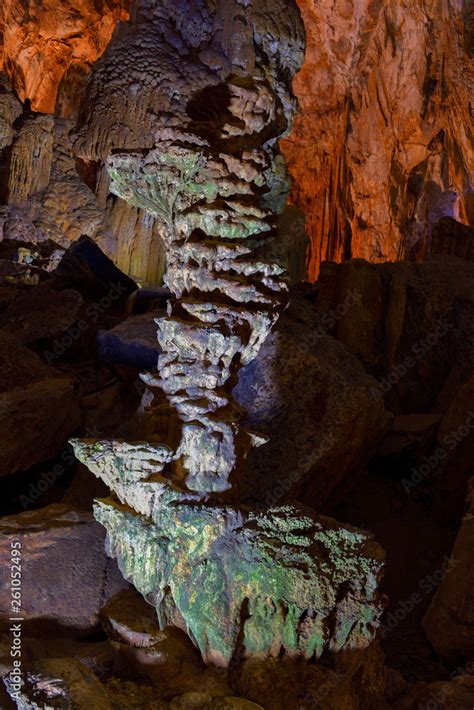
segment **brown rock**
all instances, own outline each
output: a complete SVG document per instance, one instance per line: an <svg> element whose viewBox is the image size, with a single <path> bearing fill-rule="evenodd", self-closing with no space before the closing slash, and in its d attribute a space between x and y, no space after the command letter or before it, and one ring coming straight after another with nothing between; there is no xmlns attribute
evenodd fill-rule
<svg viewBox="0 0 474 710"><path fill-rule="evenodd" d="M468 508L452 551L452 563L441 584L423 620L424 629L430 642L440 656L450 662L461 663L472 658L474 651L474 562L472 556L474 541L474 479L472 479L468 499Z"/></svg>
<svg viewBox="0 0 474 710"><path fill-rule="evenodd" d="M80 636L89 634L98 628L99 612L107 599L121 589L127 586L113 561L107 558L104 549L104 534L101 527L93 519L91 514L75 511L62 505L52 505L46 508L3 518L0 552L2 565L0 573L2 593L0 599L0 619L3 627L8 629L11 612L10 575L11 545L14 541L21 544L22 586L21 614L24 619L23 626L25 635L43 633Z"/></svg>
<svg viewBox="0 0 474 710"><path fill-rule="evenodd" d="M194 692L189 692L173 699L170 705L170 710L264 710L261 706L243 698L230 696L216 699L208 693Z"/></svg>
<svg viewBox="0 0 474 710"><path fill-rule="evenodd" d="M132 668L138 677L144 678L156 688L156 693L163 697L171 697L178 692L195 691L200 688L211 689L213 695L223 696L230 692L225 672L221 672L217 669L206 669L201 660L199 653L183 631L173 628L159 629L155 608L147 603L139 593L132 589L122 592L111 598L101 612L101 623L109 638L114 641L117 655L117 667L124 670Z"/></svg>
<svg viewBox="0 0 474 710"><path fill-rule="evenodd" d="M94 710L112 710L113 707L109 700L105 689L95 675L89 669L77 660L61 658L59 659L46 659L37 661L27 670L22 674L23 683L20 690L15 687L13 679L8 675L4 680L8 691L11 697L17 701L17 707L42 708L94 708Z"/></svg>
<svg viewBox="0 0 474 710"><path fill-rule="evenodd" d="M51 113L55 110L58 92L60 91L60 105L65 113L76 111L79 97L85 85L85 79L91 66L102 53L110 40L118 19L127 20L128 14L126 10L128 3L121 0L114 0L98 5L91 0L83 0L79 2L63 2L57 4L26 2L19 7L9 2L3 3L0 14L3 33L3 64L12 76L14 85L22 100L31 99L33 110Z"/></svg>
<svg viewBox="0 0 474 710"><path fill-rule="evenodd" d="M473 463L474 459L474 376L472 372L465 373L462 380L456 388L452 379L451 401L442 418L437 434L436 451L443 451L443 460L434 482L433 491L435 509L440 520L453 521L457 524L463 513L466 490L470 478L474 473Z"/></svg>
<svg viewBox="0 0 474 710"><path fill-rule="evenodd" d="M250 453L247 466L248 495L269 505L295 496L318 509L329 502L334 494L354 484L367 463L370 453L377 445L390 421L374 379L367 375L359 361L353 354L325 332L325 321L320 319L311 304L294 293L290 305L263 346L257 358L240 373L234 396L249 412L247 423L251 428L269 437L269 442Z"/></svg>
<svg viewBox="0 0 474 710"><path fill-rule="evenodd" d="M99 355L107 361L131 367L143 371L153 370L157 365L158 357L161 352L157 337L155 318L163 316L164 312L154 312L131 316L110 330L102 331L98 334Z"/></svg>
<svg viewBox="0 0 474 710"><path fill-rule="evenodd" d="M428 684L424 683L417 683L410 687L390 708L397 710L425 710L432 707L438 710L472 710L474 699L474 677L466 673L448 681L440 681Z"/></svg>
<svg viewBox="0 0 474 710"><path fill-rule="evenodd" d="M100 679L110 676L114 666L115 653L111 643L107 641L96 642L73 640L66 638L34 638L23 635L21 644L22 660L28 664L45 659L73 659L83 664ZM0 635L0 661L1 675L11 671L13 659L10 654L12 640L10 634Z"/></svg>
<svg viewBox="0 0 474 710"><path fill-rule="evenodd" d="M371 647L341 663L340 667L330 668L317 664L298 663L286 660L265 660L253 658L247 660L239 674L237 686L243 696L261 705L267 710L287 710L295 708L302 710L332 710L338 708L372 707L382 710L386 707L384 696L386 681L386 674L381 649L373 643Z"/></svg>
<svg viewBox="0 0 474 710"><path fill-rule="evenodd" d="M293 176L293 202L307 213L307 230L310 241L309 274L315 280L321 261L354 257L376 262L423 254L429 241L431 228L441 217L448 216L473 226L472 191L464 186L470 184L474 166L471 140L472 126L471 104L474 85L472 54L472 16L469 22L469 3L446 0L423 6L415 2L348 1L298 0L307 31L307 48L304 66L294 82L300 108L292 134L282 145Z"/></svg>
<svg viewBox="0 0 474 710"><path fill-rule="evenodd" d="M79 293L72 290L56 291L50 288L45 284L19 294L15 299L0 316L0 330L10 333L22 344L32 343L40 339L53 338L60 335L74 324L83 301Z"/></svg>
<svg viewBox="0 0 474 710"><path fill-rule="evenodd" d="M448 217L442 219L434 225L429 248L429 254L450 254L470 261L474 261L474 229Z"/></svg>
<svg viewBox="0 0 474 710"><path fill-rule="evenodd" d="M386 456L397 454L431 446L433 442L437 426L441 419L441 414L409 414L396 416L393 420L391 429L381 443L377 452L377 456Z"/></svg>
<svg viewBox="0 0 474 710"><path fill-rule="evenodd" d="M396 413L428 412L436 405L438 396L453 366L472 369L474 346L474 268L472 263L450 256L437 255L418 265L401 262L376 265L361 261L353 261L338 265L323 263L317 307L320 314L337 313L350 298L354 305L336 317L332 333L348 347L362 358L369 370L376 373L390 409Z"/></svg>
<svg viewBox="0 0 474 710"><path fill-rule="evenodd" d="M16 95L12 90L9 82L6 76L0 73L0 151L10 145L14 136L13 125L15 121L22 113L22 106Z"/></svg>
<svg viewBox="0 0 474 710"><path fill-rule="evenodd" d="M110 599L101 612L101 622L104 629L111 639L138 648L146 648L154 645L162 640L164 636L158 625L155 608L147 603L137 591L130 589L121 592Z"/></svg>
<svg viewBox="0 0 474 710"><path fill-rule="evenodd" d="M0 445L2 465L0 475L6 475L18 471L25 470L37 463L53 458L65 443L68 437L80 424L81 418L73 380L46 366L37 355L22 346L16 341L2 333L0 341L0 426L2 437Z"/></svg>

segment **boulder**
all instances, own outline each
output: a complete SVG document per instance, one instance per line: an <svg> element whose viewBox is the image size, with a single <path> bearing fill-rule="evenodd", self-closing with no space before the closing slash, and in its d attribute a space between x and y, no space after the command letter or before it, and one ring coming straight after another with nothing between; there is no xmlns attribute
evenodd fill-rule
<svg viewBox="0 0 474 710"><path fill-rule="evenodd" d="M78 637L90 634L99 628L99 612L108 598L127 586L113 561L107 558L104 549L104 532L89 513L76 511L63 505L55 504L46 508L5 517L1 519L0 570L0 621L3 628L9 628L9 618L12 614L10 582L10 572L13 542L21 552L21 606L19 610L23 619L23 628L25 635L47 634L60 636L69 635Z"/></svg>
<svg viewBox="0 0 474 710"><path fill-rule="evenodd" d="M318 663L312 664L284 659L266 659L252 658L245 661L236 675L235 686L243 696L259 704L267 710L317 710L353 709L365 707L380 710L388 707L384 701L387 679L383 653L377 643L373 643L370 647L361 652L346 656L344 660L336 656L330 666Z"/></svg>
<svg viewBox="0 0 474 710"><path fill-rule="evenodd" d="M36 354L21 345L14 339L7 335L0 333L0 428L2 435L0 444L1 476L28 469L33 465L53 458L64 445L68 436L81 424L81 416L73 379L44 364Z"/></svg>
<svg viewBox="0 0 474 710"><path fill-rule="evenodd" d="M138 648L145 648L153 646L163 640L164 633L159 626L154 607L146 602L140 594L134 589L129 589L121 592L110 599L101 611L100 617L102 625L107 634L112 640Z"/></svg>
<svg viewBox="0 0 474 710"><path fill-rule="evenodd" d="M432 708L436 710L471 710L474 706L474 676L467 673L463 673L451 679L430 683L416 683L409 687L397 700L394 704L390 706L391 710L427 710Z"/></svg>
<svg viewBox="0 0 474 710"><path fill-rule="evenodd" d="M150 682L155 689L156 697L169 698L179 693L212 690L212 695L223 697L231 693L225 670L204 666L198 651L184 632L176 628L160 629L155 608L146 602L138 592L132 589L121 592L110 599L101 613L102 626L113 643L116 655L116 671L126 674L132 673L144 682Z"/></svg>
<svg viewBox="0 0 474 710"><path fill-rule="evenodd" d="M125 365L143 371L155 369L161 349L158 343L155 318L163 315L163 312L154 312L131 316L110 330L98 332L98 344L99 354L103 359L116 364Z"/></svg>
<svg viewBox="0 0 474 710"><path fill-rule="evenodd" d="M74 324L82 304L82 298L77 291L71 290L55 291L46 283L21 292L0 316L0 331L11 333L22 344L34 343L36 341L61 335L65 331Z"/></svg>
<svg viewBox="0 0 474 710"><path fill-rule="evenodd" d="M122 306L128 297L137 290L138 286L131 278L125 275L91 238L82 236L67 249L54 274L56 282L62 285L79 291L86 301L93 301L100 306L104 302L103 308Z"/></svg>
<svg viewBox="0 0 474 710"><path fill-rule="evenodd" d="M77 458L114 490L122 504L112 499L96 502L95 517L107 530L107 552L116 558L123 573L143 596L156 607L160 627L171 625L187 632L199 649L205 662L228 667L238 647L243 646L249 655L279 656L283 652L290 657L319 658L325 653L369 646L378 625L384 604L378 590L384 564L384 553L369 534L297 506L280 506L261 511L216 504L192 502L186 493L173 489L159 471L170 452L156 444L77 440L73 442Z"/></svg>
<svg viewBox="0 0 474 710"><path fill-rule="evenodd" d="M390 422L390 417L384 408L382 395L377 389L375 380L367 375L357 357L339 342L327 334L311 303L295 293L289 306L263 345L257 357L239 373L239 381L233 392L238 403L248 411L246 426L270 438L268 443L250 452L246 469L247 497L269 505L294 497L317 509L329 502L336 493L340 497L346 487L354 485Z"/></svg>

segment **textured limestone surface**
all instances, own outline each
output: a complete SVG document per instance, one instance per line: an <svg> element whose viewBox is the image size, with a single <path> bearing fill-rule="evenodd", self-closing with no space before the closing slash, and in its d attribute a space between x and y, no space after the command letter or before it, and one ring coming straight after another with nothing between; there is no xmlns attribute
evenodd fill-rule
<svg viewBox="0 0 474 710"><path fill-rule="evenodd" d="M435 2L360 0L298 0L307 31L307 48L304 66L293 84L301 107L292 135L282 145L294 178L292 200L307 213L307 230L310 241L308 261L310 277L316 279L322 260L341 260L351 256L375 261L420 256L426 252L433 224L442 217L451 216L466 224L474 225L473 180L474 163L472 97L474 89L474 13L468 0L442 0Z"/></svg>
<svg viewBox="0 0 474 710"><path fill-rule="evenodd" d="M90 0L51 2L47 0L26 0L20 3L7 1L0 6L0 24L2 39L0 49L0 69L8 72L13 79L13 84L22 101L29 99L34 110L49 113L57 112L63 116L77 111L78 100L83 90L86 78L92 65L102 53L109 42L118 19L128 20L127 3L120 0L109 0L99 3Z"/></svg>
<svg viewBox="0 0 474 710"><path fill-rule="evenodd" d="M167 253L166 284L172 292L166 314L156 319L161 350L157 372L143 377L150 387L163 389L180 422L180 442L177 448L156 433L145 442L74 440L77 457L108 484L118 498L96 503L95 516L107 529L108 552L117 559L124 574L156 609L160 626L179 626L191 637L206 662L227 667L241 648L244 655L278 656L281 652L306 659L369 646L383 610L378 590L384 554L367 534L292 506L254 510L224 503L221 494L237 499L243 463L250 447L262 445L264 438L240 425L243 413L231 397L240 367L254 360L287 300L288 288L271 244L288 193L288 178L277 140L289 130L295 105L290 83L303 58L303 28L294 4L256 0L243 5L239 3L136 3L131 25L122 27L93 71L73 146L84 161L105 161L114 194L160 221Z"/></svg>
<svg viewBox="0 0 474 710"><path fill-rule="evenodd" d="M75 150L84 161L106 161L112 193L160 221L167 254L166 283L172 293L167 315L157 320L160 349L157 376L149 376L147 384L163 389L182 421L182 434L172 473L174 479L191 490L216 493L229 491L247 453L260 440L239 426L240 413L231 400L230 388L240 366L254 358L288 296L281 265L265 256L265 248L276 231L276 215L284 210L288 184L284 161L278 150L278 138L289 130L295 105L290 82L303 60L303 29L296 6L259 0L246 6L246 15L238 13L239 3L215 5L135 3L131 24L121 27L92 73L74 143Z"/></svg>
<svg viewBox="0 0 474 710"><path fill-rule="evenodd" d="M292 201L306 212L310 247L307 261L311 278L317 277L321 261L352 256L378 261L406 256L417 258L426 252L434 223L448 215L473 226L473 122L471 100L474 84L474 16L470 0L442 0L425 4L411 0L337 0L298 0L307 35L305 62L293 85L301 107L292 135L282 143L293 177ZM110 43L117 20L125 23L131 13L133 24L144 17L139 4L121 0L66 2L27 0L20 4L5 0L0 11L0 61L22 100L31 99L33 109L76 119L90 69ZM155 77L142 81L152 64L166 53L155 30L138 47L135 28L127 27L121 54L110 55L103 79L117 90L112 104L99 89L85 104L97 103L98 115L121 115L125 104L131 107L128 120L110 126L108 142L114 147L122 146L124 133L139 147L142 122L147 136L152 136L154 121L153 97L161 90ZM101 200L107 201L119 242L120 266L132 274L151 282L163 274L163 251L158 249L159 229L150 215L108 195L104 166L89 162L86 166L90 174L100 173ZM214 32L206 3L195 12L178 2L177 21L168 39L184 57L188 51L181 35L183 26L194 50ZM249 27L238 11L241 4L234 2L228 15L238 18L232 26L221 12L221 32L237 53L237 37L245 37ZM228 61L214 40L200 55L212 72L228 69ZM176 67L171 61L168 86L162 94L162 106L171 116L181 99L171 88L177 77ZM114 63L124 67L124 76L134 76L131 84L113 77ZM181 71L193 70L197 86L205 77L205 72L196 72L189 56ZM153 15L154 2L149 4L147 19ZM275 16L280 12L280 4L275 3ZM146 85L146 96L137 87ZM145 264L143 248L150 256Z"/></svg>
<svg viewBox="0 0 474 710"><path fill-rule="evenodd" d="M165 256L159 225L154 217L110 194L108 177L103 165L79 160L73 148L70 134L75 125L74 119L33 112L26 103L22 105L4 74L0 74L0 172L0 240L30 250L36 259L38 250L48 248L59 256L52 261L57 261L64 249L83 235L91 237L117 264L122 270L137 277L143 282L156 283L161 282L165 266Z"/></svg>
<svg viewBox="0 0 474 710"><path fill-rule="evenodd" d="M175 625L186 631L196 643L205 661L227 666L242 646L245 655L279 656L282 647L288 655L320 658L324 651L335 653L343 649L359 649L369 645L383 609L378 587L383 566L383 552L368 534L292 506L273 508L260 512L236 507L212 505L190 500L156 472L157 464L148 458L152 452L146 445L111 442L75 441L74 445L78 458L114 490L121 502L107 500L96 503L95 516L107 528L107 551L117 559L122 572L157 610L160 626Z"/></svg>

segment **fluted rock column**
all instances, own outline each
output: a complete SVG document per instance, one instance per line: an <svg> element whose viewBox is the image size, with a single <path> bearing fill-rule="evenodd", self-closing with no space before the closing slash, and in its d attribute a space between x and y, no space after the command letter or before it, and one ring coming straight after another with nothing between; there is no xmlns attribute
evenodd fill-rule
<svg viewBox="0 0 474 710"><path fill-rule="evenodd" d="M253 512L237 504L239 473L249 447L263 443L262 437L240 426L241 413L230 395L239 369L254 358L288 298L282 267L267 255L278 212L284 209L288 186L285 164L277 140L289 130L295 105L290 84L303 58L303 29L295 4L286 0L159 0L137 1L131 24L117 33L92 75L74 146L84 160L106 160L113 193L154 215L162 224L167 254L166 281L173 295L166 315L157 322L161 351L157 371L144 376L149 385L163 389L181 421L181 438L178 448L165 441L75 441L76 456L111 487L117 497L96 503L95 516L107 529L108 552L117 558L123 573L156 608L160 626L178 625L193 639L206 661L227 666L242 646L245 654L301 656L308 659L347 648L362 648L371 642L382 610L378 589L384 554L368 535L292 506Z"/></svg>

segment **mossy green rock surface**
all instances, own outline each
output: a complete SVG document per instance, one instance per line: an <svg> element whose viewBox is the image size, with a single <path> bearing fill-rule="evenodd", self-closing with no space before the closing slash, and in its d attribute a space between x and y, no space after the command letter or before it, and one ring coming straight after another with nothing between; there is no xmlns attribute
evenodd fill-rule
<svg viewBox="0 0 474 710"><path fill-rule="evenodd" d="M261 513L241 507L204 503L187 497L158 474L150 474L148 465L143 464L142 474L135 463L134 476L127 475L126 448L118 459L109 445L89 442L75 442L76 456L115 490L120 500L110 499L96 502L95 517L106 527L108 554L116 558L123 574L156 609L160 626L175 625L185 630L197 645L205 661L227 666L235 655L279 656L282 650L288 655L319 659L323 653L365 647L373 639L383 607L378 591L384 558L382 550L365 531L341 525L334 520L291 505L273 508Z"/></svg>

